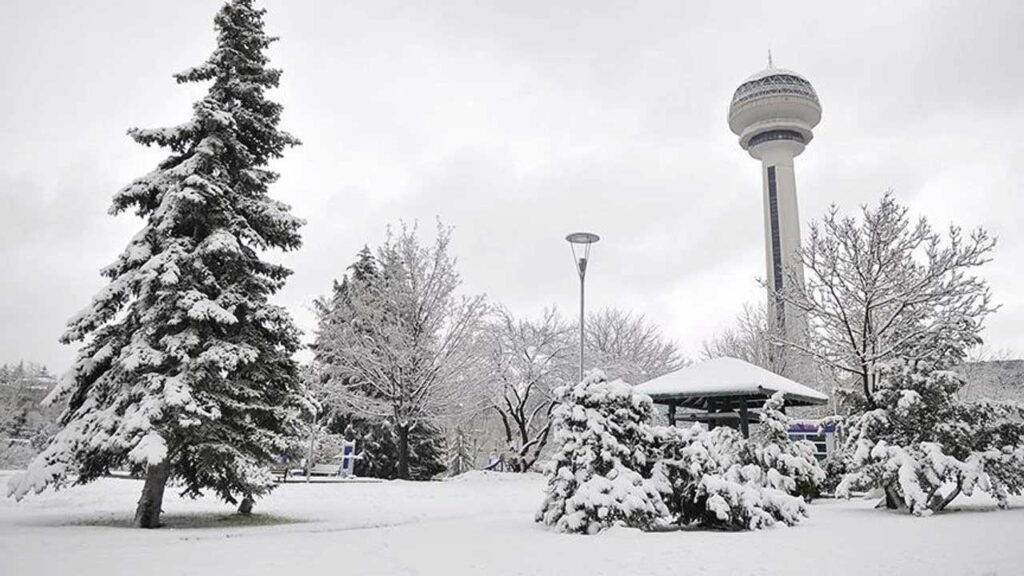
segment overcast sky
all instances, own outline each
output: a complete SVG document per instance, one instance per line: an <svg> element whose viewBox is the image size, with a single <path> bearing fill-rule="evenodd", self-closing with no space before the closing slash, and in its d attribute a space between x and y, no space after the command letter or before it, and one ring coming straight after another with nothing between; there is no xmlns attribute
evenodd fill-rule
<svg viewBox="0 0 1024 576"><path fill-rule="evenodd" d="M436 216L455 227L454 247L468 292L483 293L523 314L537 314L548 304L574 315L578 285L564 234L581 228L601 234L588 275L588 304L633 309L660 323L688 354L696 354L702 341L728 325L744 303L765 298L756 280L764 275L761 185L758 163L741 150L725 122L731 93L744 78L763 67L770 46L777 66L795 69L813 82L825 109L814 140L795 164L803 228L832 202L849 211L889 190L938 225L984 226L1000 237L995 261L983 270L1003 308L987 325L988 345L1024 352L1024 9L1023 2L729 2L489 1L266 0L268 32L282 37L270 52L274 65L284 69L281 89L272 95L285 106L282 126L305 141L274 166L283 176L271 192L307 221L302 250L278 258L296 271L280 298L307 332L314 325L309 301L329 289L363 244L378 244L388 223L418 219L429 232ZM204 88L176 86L170 75L205 60L213 46L212 18L219 0L3 0L0 32L0 362L32 360L65 370L75 351L56 342L65 323L104 283L97 270L112 261L141 224L128 216L107 216L110 198L121 186L152 169L165 152L140 147L124 135L130 126L157 127L185 122Z"/></svg>

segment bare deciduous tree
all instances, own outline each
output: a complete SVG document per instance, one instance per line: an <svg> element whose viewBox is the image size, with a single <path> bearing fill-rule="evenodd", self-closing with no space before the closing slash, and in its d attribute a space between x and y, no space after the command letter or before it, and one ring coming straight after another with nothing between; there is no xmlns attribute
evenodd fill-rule
<svg viewBox="0 0 1024 576"><path fill-rule="evenodd" d="M641 314L636 314L613 307L587 315L585 327L586 351L588 355L587 364L602 368L609 379L622 379L631 384L638 384L682 367L686 364L674 342L664 337L660 328Z"/></svg>
<svg viewBox="0 0 1024 576"><path fill-rule="evenodd" d="M876 208L862 207L860 219L841 216L834 205L821 222L811 224L811 234L797 258L805 270L807 281L803 286L792 277L787 291L780 296L787 306L794 306L806 313L810 324L810 340L786 343L856 382L863 399L871 406L881 363L898 358L910 362L924 359L950 366L963 361L963 351L980 341L979 335L984 317L994 309L987 284L972 273L989 260L995 241L982 228L965 235L960 228L951 225L946 241L922 218L912 224L907 208L897 203L891 193L885 194Z"/></svg>
<svg viewBox="0 0 1024 576"><path fill-rule="evenodd" d="M506 309L498 309L495 319L489 326L487 340L487 365L493 388L493 406L501 419L506 445L506 464L512 471L525 472L535 464L548 440L551 429L550 413L553 407L552 393L555 387L565 384L575 377L573 330L572 325L563 320L555 309L547 309L539 320L517 319Z"/></svg>
<svg viewBox="0 0 1024 576"><path fill-rule="evenodd" d="M1009 349L993 350L982 344L970 350L964 363L955 370L964 380L964 386L957 392L961 399L974 401L984 399L1003 401L1024 401L1024 359Z"/></svg>
<svg viewBox="0 0 1024 576"><path fill-rule="evenodd" d="M703 342L701 356L704 359L723 357L737 358L779 374L783 373L786 366L783 360L784 356L778 353L778 336L772 333L764 303L758 306L745 304L741 313L736 317L736 325Z"/></svg>
<svg viewBox="0 0 1024 576"><path fill-rule="evenodd" d="M394 423L398 453L398 474L400 478L409 478L409 431L417 424L431 421L465 408L465 400L472 389L479 386L481 354L477 348L483 317L488 309L483 296L460 296L456 292L461 283L454 258L448 254L452 230L439 224L436 242L430 247L421 246L414 227L403 226L397 235L390 234L375 257L379 268L372 282L350 282L347 288L349 321L325 323L317 346L329 348L333 363L327 368L329 380L339 388L338 399L357 413L372 418L390 418Z"/></svg>

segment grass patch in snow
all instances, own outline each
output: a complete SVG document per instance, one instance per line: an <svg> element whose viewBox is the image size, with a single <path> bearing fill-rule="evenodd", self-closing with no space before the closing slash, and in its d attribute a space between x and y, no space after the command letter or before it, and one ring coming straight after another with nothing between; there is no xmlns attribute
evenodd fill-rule
<svg viewBox="0 0 1024 576"><path fill-rule="evenodd" d="M195 529L210 529L263 527L303 523L308 521L271 514L255 513L247 516L235 513L193 513L189 514L163 514L161 518L162 525L160 530ZM76 526L89 526L133 529L133 517L119 516L113 516L106 518L83 519L72 524Z"/></svg>

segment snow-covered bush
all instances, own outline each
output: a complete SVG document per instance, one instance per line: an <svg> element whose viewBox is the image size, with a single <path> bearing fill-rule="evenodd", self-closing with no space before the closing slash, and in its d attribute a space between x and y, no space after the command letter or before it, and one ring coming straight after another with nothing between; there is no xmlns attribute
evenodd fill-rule
<svg viewBox="0 0 1024 576"><path fill-rule="evenodd" d="M815 455L816 451L813 443L805 440L793 441L788 433L793 421L783 412L784 402L784 394L777 391L763 406L760 417L761 426L759 440L748 443L747 449L751 459L766 471L774 470L778 473L769 474L771 486L791 494L809 499L819 495L826 476Z"/></svg>
<svg viewBox="0 0 1024 576"><path fill-rule="evenodd" d="M592 533L617 523L644 529L677 524L727 529L758 529L781 522L791 525L807 514L806 503L796 494L803 488L817 485L825 478L809 442L792 442L787 436L788 420L781 412L782 398L779 394L768 401L763 419L766 431L761 440L749 441L734 429L720 428L710 432L696 425L690 428L652 427L647 423L651 413L651 400L620 381L608 382L601 372L592 372L582 383L555 391L558 404L553 413L555 430L555 454L548 468L547 498L536 519L565 532Z"/></svg>
<svg viewBox="0 0 1024 576"><path fill-rule="evenodd" d="M646 476L650 468L648 457L654 441L653 429L647 424L652 406L650 398L633 390L631 386L620 380L609 382L603 373L595 370L578 384L559 388L554 392L558 403L552 414L555 430L555 452L546 470L548 479L545 501L536 519L563 532L592 533L618 523L633 527L651 528L667 517L667 511L658 492Z"/></svg>
<svg viewBox="0 0 1024 576"><path fill-rule="evenodd" d="M956 394L964 383L954 372L934 369L923 363L891 363L884 370L870 402L876 407L851 418L846 446L851 470L837 488L837 495L849 495L850 489L884 488L888 507L906 509L916 515L927 515L943 509L961 493L970 495L976 488L989 493L1004 507L1009 495L1024 492L1024 408L1017 404L986 401L970 403L958 401Z"/></svg>
<svg viewBox="0 0 1024 576"><path fill-rule="evenodd" d="M808 441L790 441L787 432L789 421L781 411L783 397L777 393L767 402L762 416L763 434L759 440L748 440L735 430L723 427L708 431L696 425L687 429L669 427L657 429L660 458L653 468L652 476L675 523L725 529L758 529L782 522L791 526L807 515L807 507L801 496L819 485L824 479L824 473L815 459L813 446Z"/></svg>

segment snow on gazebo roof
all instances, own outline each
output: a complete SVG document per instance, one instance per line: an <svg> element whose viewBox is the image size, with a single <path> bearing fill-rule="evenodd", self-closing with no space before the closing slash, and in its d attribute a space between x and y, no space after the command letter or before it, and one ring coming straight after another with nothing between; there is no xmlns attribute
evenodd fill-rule
<svg viewBox="0 0 1024 576"><path fill-rule="evenodd" d="M765 398L778 391L784 392L788 405L827 404L827 396L809 387L736 358L722 357L701 362L653 379L639 385L635 389L651 397L656 402L694 398L757 397Z"/></svg>

